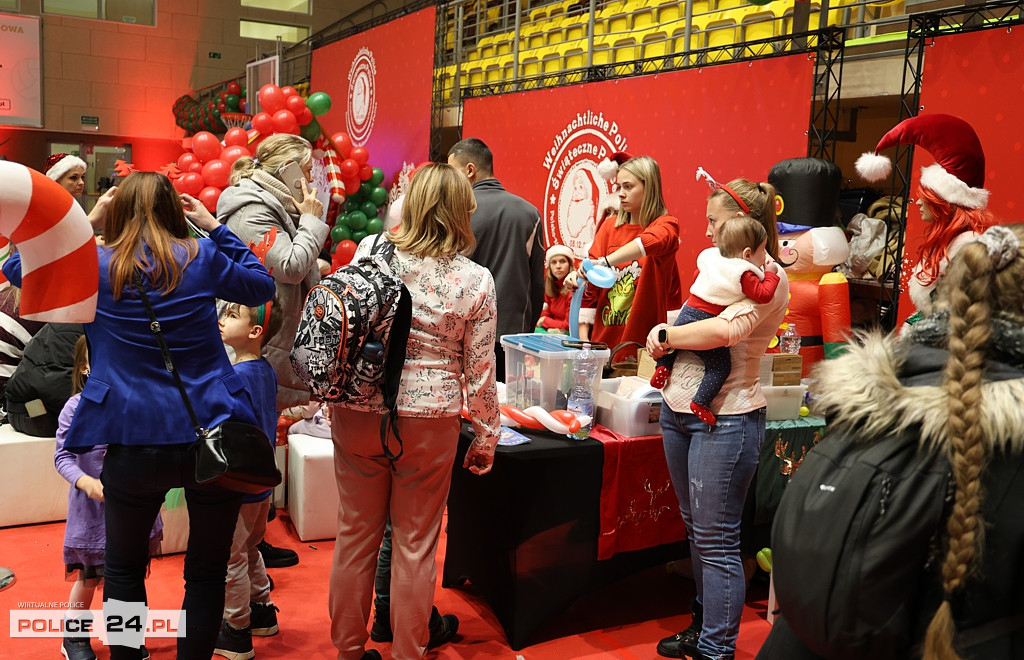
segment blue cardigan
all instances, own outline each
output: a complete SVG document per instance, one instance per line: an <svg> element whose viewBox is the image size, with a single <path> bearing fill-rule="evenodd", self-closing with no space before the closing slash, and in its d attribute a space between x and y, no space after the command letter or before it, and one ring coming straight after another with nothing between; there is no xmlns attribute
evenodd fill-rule
<svg viewBox="0 0 1024 660"><path fill-rule="evenodd" d="M195 433L172 375L166 370L157 339L150 330L147 312L140 299L126 292L115 302L110 288L109 266L112 249L98 246L100 275L96 319L84 327L89 347L91 372L64 444L69 451L83 451L99 444L150 445L186 444L195 441ZM198 255L184 268L181 284L163 297L146 286L149 298L200 424L211 428L230 418L256 425L252 403L239 376L235 374L220 337L215 302L218 298L254 307L271 299L275 290L274 280L250 250L225 225L212 230L209 239L199 239ZM3 274L16 286L21 286L21 262L17 252L2 265Z"/></svg>

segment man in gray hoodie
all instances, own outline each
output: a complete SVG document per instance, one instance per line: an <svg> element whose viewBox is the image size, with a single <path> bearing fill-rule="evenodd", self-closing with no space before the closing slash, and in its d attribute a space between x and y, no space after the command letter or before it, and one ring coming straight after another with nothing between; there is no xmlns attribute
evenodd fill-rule
<svg viewBox="0 0 1024 660"><path fill-rule="evenodd" d="M491 151L484 142L476 138L466 138L455 144L449 151L448 163L463 173L471 183L477 206L470 223L478 244L470 258L490 271L494 280L497 297L496 379L505 382L505 361L500 339L501 335L533 332L544 303L544 267L545 247L540 215L536 207L524 199L507 192L493 173L493 159Z"/></svg>

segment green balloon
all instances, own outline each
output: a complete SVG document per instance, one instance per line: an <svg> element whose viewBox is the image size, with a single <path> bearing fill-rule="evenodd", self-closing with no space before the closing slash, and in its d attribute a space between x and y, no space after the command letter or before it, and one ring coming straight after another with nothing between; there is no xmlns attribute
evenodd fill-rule
<svg viewBox="0 0 1024 660"><path fill-rule="evenodd" d="M360 187L359 194L362 195L364 200L369 198L371 193L374 188L367 182L363 182Z"/></svg>
<svg viewBox="0 0 1024 660"><path fill-rule="evenodd" d="M364 230L359 230L352 233L352 240L358 245L359 242L369 234Z"/></svg>
<svg viewBox="0 0 1024 660"><path fill-rule="evenodd" d="M345 208L346 212L351 212L359 209L360 203L351 196L347 196L346 201Z"/></svg>
<svg viewBox="0 0 1024 660"><path fill-rule="evenodd" d="M321 135L321 126L315 117L308 124L300 127L300 136L312 143Z"/></svg>
<svg viewBox="0 0 1024 660"><path fill-rule="evenodd" d="M353 239L351 240L356 240L354 236L359 230L363 230L367 224L367 216L361 211L357 210L348 214L346 226L353 230Z"/></svg>
<svg viewBox="0 0 1024 660"><path fill-rule="evenodd" d="M369 195L369 199L378 207L384 204L387 200L388 193L386 189L380 186L378 186L373 188Z"/></svg>
<svg viewBox="0 0 1024 660"><path fill-rule="evenodd" d="M384 172L379 168L373 168L373 174L369 181L372 186L380 186L384 179Z"/></svg>
<svg viewBox="0 0 1024 660"><path fill-rule="evenodd" d="M225 98L225 102L226 106L228 112L238 112L239 108L240 96L232 94L228 94Z"/></svg>
<svg viewBox="0 0 1024 660"><path fill-rule="evenodd" d="M332 228L330 233L331 239L334 243L338 243L344 240L349 240L351 237L351 233L348 227L339 223Z"/></svg>
<svg viewBox="0 0 1024 660"><path fill-rule="evenodd" d="M380 218L374 217L369 220L366 227L366 231L370 234L376 234L380 233L383 229L383 222Z"/></svg>
<svg viewBox="0 0 1024 660"><path fill-rule="evenodd" d="M360 206L360 210L365 214L368 219L371 219L378 216L377 206L372 201L366 201Z"/></svg>
<svg viewBox="0 0 1024 660"><path fill-rule="evenodd" d="M332 101L330 96L324 92L315 92L308 97L306 101L306 106L310 109L314 116L322 116L331 110L332 105Z"/></svg>

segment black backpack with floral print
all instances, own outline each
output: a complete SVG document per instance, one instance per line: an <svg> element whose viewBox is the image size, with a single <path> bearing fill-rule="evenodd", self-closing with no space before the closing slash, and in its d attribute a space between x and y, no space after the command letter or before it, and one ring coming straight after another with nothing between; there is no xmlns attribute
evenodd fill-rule
<svg viewBox="0 0 1024 660"><path fill-rule="evenodd" d="M397 397L411 322L411 302L408 290L389 265L396 248L379 233L374 239L369 255L340 268L312 288L307 296L290 357L293 369L318 400L333 403L344 403L385 408L387 412L382 422L381 435L385 456L394 461L403 453L397 431ZM391 452L388 446L389 429L398 442L398 453Z"/></svg>

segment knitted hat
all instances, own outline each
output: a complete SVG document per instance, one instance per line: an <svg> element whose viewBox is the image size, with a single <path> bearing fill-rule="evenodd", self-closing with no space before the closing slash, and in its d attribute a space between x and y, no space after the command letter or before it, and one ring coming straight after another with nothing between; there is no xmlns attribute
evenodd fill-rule
<svg viewBox="0 0 1024 660"><path fill-rule="evenodd" d="M575 263L575 256L572 250L568 246L557 244L552 246L546 251L545 258L545 264L549 264L552 258L556 256L563 256L567 258L571 265Z"/></svg>
<svg viewBox="0 0 1024 660"><path fill-rule="evenodd" d="M85 162L76 156L62 153L50 155L47 160L43 170L43 173L52 180L57 181L75 167L81 167L84 171L87 167Z"/></svg>
<svg viewBox="0 0 1024 660"><path fill-rule="evenodd" d="M887 157L879 155L879 151L898 145L913 145L923 147L935 157L936 163L922 169L921 184L949 203L967 208L982 209L987 206L989 191L984 189L985 157L979 138L973 128L964 120L951 115L935 114L917 116L904 120L882 137L873 153L865 153L857 161L855 167L862 177L871 182L887 178L891 170L891 162Z"/></svg>

